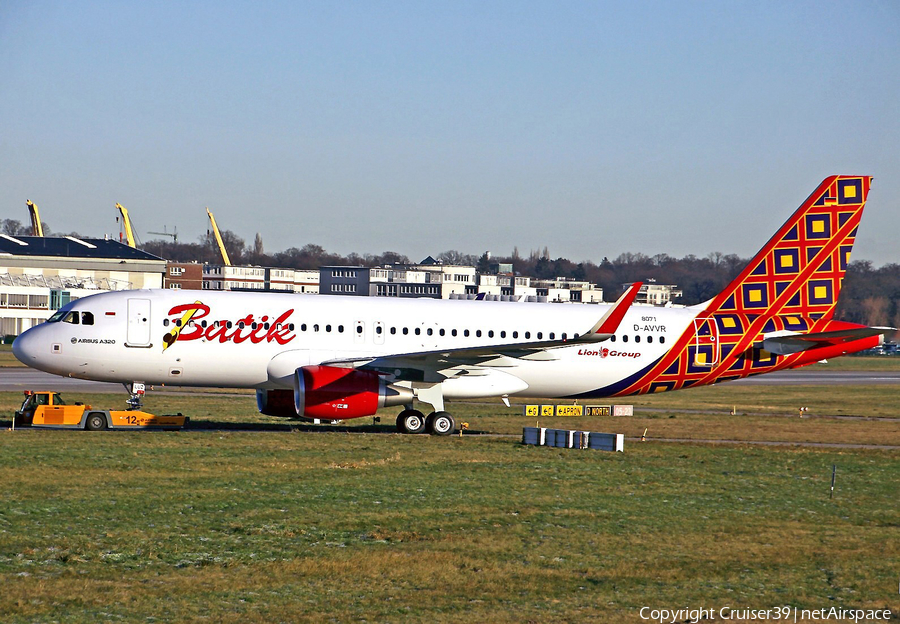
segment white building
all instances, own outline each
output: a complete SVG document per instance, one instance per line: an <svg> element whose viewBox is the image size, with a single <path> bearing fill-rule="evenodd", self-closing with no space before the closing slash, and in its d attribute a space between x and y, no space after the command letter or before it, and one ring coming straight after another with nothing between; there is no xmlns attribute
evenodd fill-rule
<svg viewBox="0 0 900 624"><path fill-rule="evenodd" d="M548 302L558 302L603 303L603 290L592 283L563 277L558 277L551 280L533 280L531 285L537 290L538 297L545 297Z"/></svg>
<svg viewBox="0 0 900 624"><path fill-rule="evenodd" d="M647 279L641 287L635 301L637 303L648 304L658 306L665 306L676 299L681 297L683 293L676 285L657 284L654 279ZM626 291L633 284L627 283L622 285L622 292Z"/></svg>

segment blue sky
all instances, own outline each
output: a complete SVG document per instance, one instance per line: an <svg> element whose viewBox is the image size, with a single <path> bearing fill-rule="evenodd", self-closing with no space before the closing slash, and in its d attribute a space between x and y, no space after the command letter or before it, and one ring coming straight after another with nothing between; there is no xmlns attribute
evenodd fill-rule
<svg viewBox="0 0 900 624"><path fill-rule="evenodd" d="M900 184L900 4L893 2L698 2L676 3L490 2L52 2L5 0L0 9L0 217L27 221L26 198L36 202L51 229L94 235L117 232L114 203L128 207L140 238L176 225L182 240L195 240L207 230L205 206L212 208L220 225L251 241L259 231L269 252L314 242L340 254L398 251L416 259L450 249L503 255L548 247L552 256L595 261L627 252L705 255L713 251L751 256L825 176L836 173L876 176L853 258L899 263L897 213Z"/></svg>

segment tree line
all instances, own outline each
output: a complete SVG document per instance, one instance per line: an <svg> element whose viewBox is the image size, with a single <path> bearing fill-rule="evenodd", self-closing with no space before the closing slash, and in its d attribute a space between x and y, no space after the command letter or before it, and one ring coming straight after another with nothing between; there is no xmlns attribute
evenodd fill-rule
<svg viewBox="0 0 900 624"><path fill-rule="evenodd" d="M612 260L605 257L599 262L587 261L578 262L560 257L553 259L545 246L523 257L516 248L509 256L472 255L449 249L434 257L445 264L474 265L480 272L489 272L496 263L512 264L515 273L539 279L568 278L592 282L603 289L607 300L615 300L624 284L652 279L661 284L677 284L684 294L676 303L691 305L711 299L741 272L750 259L714 251L702 258L694 255L677 258L664 254L623 253ZM900 327L900 264L891 263L876 268L869 260L852 261L848 267L835 317L842 320L870 325ZM339 254L329 252L319 245L311 244L272 253L265 253L262 237L258 233L251 245L230 230L222 230L221 236L232 263L296 269L317 269L321 266L336 265L375 267L393 263L410 264L410 258L400 252L388 251L381 254ZM184 262L217 263L222 259L217 246L211 236L200 236L196 242L187 243L156 239L141 244L143 250L171 261ZM30 227L10 218L0 222L0 231L13 236L30 234ZM45 234L50 229L44 224Z"/></svg>

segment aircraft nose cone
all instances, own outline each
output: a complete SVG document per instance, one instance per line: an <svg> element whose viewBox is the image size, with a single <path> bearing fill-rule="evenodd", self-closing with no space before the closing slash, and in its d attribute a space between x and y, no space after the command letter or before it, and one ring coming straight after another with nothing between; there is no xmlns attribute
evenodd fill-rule
<svg viewBox="0 0 900 624"><path fill-rule="evenodd" d="M37 360L37 356L34 332L32 328L17 337L13 342L12 349L14 356L22 363L29 366L35 366Z"/></svg>

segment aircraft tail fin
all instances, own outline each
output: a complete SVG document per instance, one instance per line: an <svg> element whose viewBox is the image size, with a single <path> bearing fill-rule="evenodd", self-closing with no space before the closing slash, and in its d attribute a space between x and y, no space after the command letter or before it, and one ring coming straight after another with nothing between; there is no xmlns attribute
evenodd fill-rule
<svg viewBox="0 0 900 624"><path fill-rule="evenodd" d="M708 304L706 312L779 315L792 314L816 319L829 318L833 315L872 178L867 176L832 176L825 179L756 255L738 277Z"/></svg>

